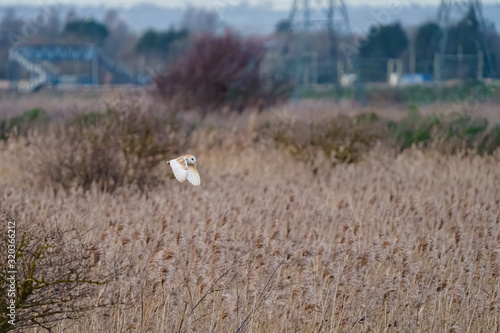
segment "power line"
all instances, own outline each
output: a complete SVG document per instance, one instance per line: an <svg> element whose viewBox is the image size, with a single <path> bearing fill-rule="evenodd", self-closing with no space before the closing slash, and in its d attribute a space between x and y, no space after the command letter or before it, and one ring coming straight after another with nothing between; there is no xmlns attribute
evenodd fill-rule
<svg viewBox="0 0 500 333"><path fill-rule="evenodd" d="M298 60L297 68L297 77L300 78L304 75L304 70L307 66L306 62L312 62L311 55L314 51L312 45L313 34L320 35L324 32L328 39L328 52L327 56L331 67L333 77L338 77L337 68L337 64L341 63L352 71L352 62L348 55L342 52L339 47L343 39L352 37L348 12L346 4L344 0L316 0L316 6L314 6L311 0L293 0L288 19L290 28L286 34L281 54L286 57L293 50Z"/></svg>
<svg viewBox="0 0 500 333"><path fill-rule="evenodd" d="M469 10L473 10L479 24L480 39L480 51L482 51L486 60L486 64L487 75L493 78L495 77L495 72L490 50L487 41L487 29L485 20L483 14L481 1L477 0L462 1L454 0L442 0L438 12L438 23L442 31L442 36L440 44L439 61L439 68L437 80L442 80L442 72L446 63L446 54L449 41L449 31L457 16L462 16Z"/></svg>

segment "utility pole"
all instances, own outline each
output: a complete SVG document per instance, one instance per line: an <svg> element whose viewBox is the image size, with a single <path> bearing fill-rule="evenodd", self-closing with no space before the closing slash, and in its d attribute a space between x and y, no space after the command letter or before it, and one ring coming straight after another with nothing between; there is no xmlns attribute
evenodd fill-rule
<svg viewBox="0 0 500 333"><path fill-rule="evenodd" d="M347 68L351 73L353 70L353 62L347 54L343 54L339 46L343 38L351 37L351 33L349 19L346 5L344 0L316 0L322 15L312 16L313 8L311 0L293 0L288 19L291 27L286 36L282 50L281 56L289 56L292 51L298 60L297 65L297 78L301 81L305 78L304 73L308 66L318 66L318 55L317 51L312 49L313 45L311 39L313 31L311 31L313 26L320 26L321 30L313 33L326 32L328 37L329 49L327 56L329 60L333 78L338 77L337 69L339 65L339 61L347 65L342 68ZM311 68L309 71L313 77L317 69ZM294 46L292 49L292 40L294 42ZM318 16L323 17L318 20Z"/></svg>
<svg viewBox="0 0 500 333"><path fill-rule="evenodd" d="M440 75L434 79L441 80L443 79L442 75L444 67L446 63L446 52L448 44L449 30L454 22L452 22L456 17L458 15L463 16L470 8L474 11L479 23L479 29L481 36L479 41L480 50L484 55L486 61L484 65L487 70L487 75L493 78L496 76L491 55L486 37L487 30L485 21L482 10L482 5L480 0L470 0L466 1L462 0L441 0L441 4L438 11L438 23L443 33L440 44L439 59L439 68L436 72Z"/></svg>
<svg viewBox="0 0 500 333"><path fill-rule="evenodd" d="M340 49L341 41L341 37L346 37L351 38L352 36L347 8L344 0L329 0L327 12L327 26L330 42L330 57L338 63L342 63L345 65L339 65L344 68L345 68L349 71L353 71L353 62L348 55ZM338 17L334 16L337 11L339 13Z"/></svg>

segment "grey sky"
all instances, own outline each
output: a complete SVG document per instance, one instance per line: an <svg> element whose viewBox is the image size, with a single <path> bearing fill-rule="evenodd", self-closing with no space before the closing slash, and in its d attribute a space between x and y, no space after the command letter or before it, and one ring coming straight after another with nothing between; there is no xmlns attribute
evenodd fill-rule
<svg viewBox="0 0 500 333"><path fill-rule="evenodd" d="M172 26L179 26L184 10L187 6L200 6L217 11L224 23L248 34L266 34L273 31L277 21L287 18L293 0L150 0L146 2L138 0L69 0L0 0L0 17L9 3L16 7L16 15L23 17L34 17L38 12L40 7L63 5L63 14L74 8L81 17L91 17L101 20L107 8L117 8L120 16L133 31L143 31L150 28L161 29ZM397 21L410 28L430 20L435 20L437 16L437 7L441 0L345 0L348 7L351 29L354 33L362 33L375 24L385 24ZM500 24L500 0L483 1L485 7L484 16L498 28ZM329 0L310 0L311 4L316 7L320 4L325 7ZM312 10L310 16L320 15L323 19L324 11ZM22 9L22 4L29 5ZM382 7L375 10L376 5ZM133 5L142 5L137 8ZM456 0L462 2L467 0Z"/></svg>
<svg viewBox="0 0 500 333"><path fill-rule="evenodd" d="M104 1L100 0L1 0L0 5L21 5L25 4L30 5L48 5L56 3L78 6L98 6L102 5L106 7L129 7L140 4L149 4L166 7L183 8L189 5L196 6L201 6L207 8L213 8L237 5L244 3L253 6L258 5L268 7L279 10L288 10L291 6L293 0L187 0L108 0ZM345 0L346 4L352 6L360 6L365 5L389 7L393 6L430 5L437 5L441 3L441 0ZM328 0L311 0L310 2L313 6L319 4L327 4ZM500 6L500 0L483 0L483 4L496 4ZM465 0L458 0L462 2Z"/></svg>
<svg viewBox="0 0 500 333"><path fill-rule="evenodd" d="M181 0L150 0L146 1L130 0L109 0L105 1L99 0L74 0L70 1L60 0L3 0L1 4L13 4L18 5L22 4L39 5L45 5L59 2L60 3L69 4L78 6L95 5L104 5L107 7L129 7L137 4L146 3L170 7L184 7L190 4L194 6L212 7L237 5L243 2L252 5L260 5L272 7L276 9L289 9L292 3L292 0L206 0L191 0L187 1ZM440 0L346 0L347 5L380 5L384 6L391 5L409 5L413 4L426 5L436 5L440 3ZM326 4L328 0L311 0L312 4L322 3Z"/></svg>

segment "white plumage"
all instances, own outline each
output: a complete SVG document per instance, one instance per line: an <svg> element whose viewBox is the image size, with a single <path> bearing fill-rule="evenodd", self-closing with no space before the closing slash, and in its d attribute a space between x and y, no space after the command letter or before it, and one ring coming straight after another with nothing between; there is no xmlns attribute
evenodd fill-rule
<svg viewBox="0 0 500 333"><path fill-rule="evenodd" d="M196 165L188 165L188 173L187 178L189 182L195 186L199 186L201 182L200 176L195 166Z"/></svg>
<svg viewBox="0 0 500 333"><path fill-rule="evenodd" d="M189 182L195 186L200 186L201 180L198 171L195 165L196 159L194 155L188 154L179 157L175 159L166 162L171 166L171 167L175 177L179 182L183 182L187 179Z"/></svg>

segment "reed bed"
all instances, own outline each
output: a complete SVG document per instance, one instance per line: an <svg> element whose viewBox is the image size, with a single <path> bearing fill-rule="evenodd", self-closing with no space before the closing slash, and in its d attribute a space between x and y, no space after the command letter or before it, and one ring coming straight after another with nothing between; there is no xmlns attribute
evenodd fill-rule
<svg viewBox="0 0 500 333"><path fill-rule="evenodd" d="M132 183L107 192L94 183L85 188L76 184L59 188L37 171L40 163L40 148L49 157L65 145L54 136L40 133L7 141L0 150L0 211L17 219L21 231L37 225L40 230L51 230L56 227L77 228L80 242L88 245L88 273L91 278L105 280L75 302L95 306L78 316L61 317L50 325L54 332L438 332L494 332L500 330L500 167L500 150L483 156L465 151L444 155L438 149L413 147L400 153L383 146L376 146L358 162L332 165L319 154L317 164L298 160L279 144L255 139L256 132L251 117L240 126L215 128L211 125L194 129L186 146L197 158L202 183L199 189L173 179L167 163L160 163L153 168L157 185L144 190ZM39 327L22 329L27 332L41 332ZM267 119L268 115L253 115Z"/></svg>

